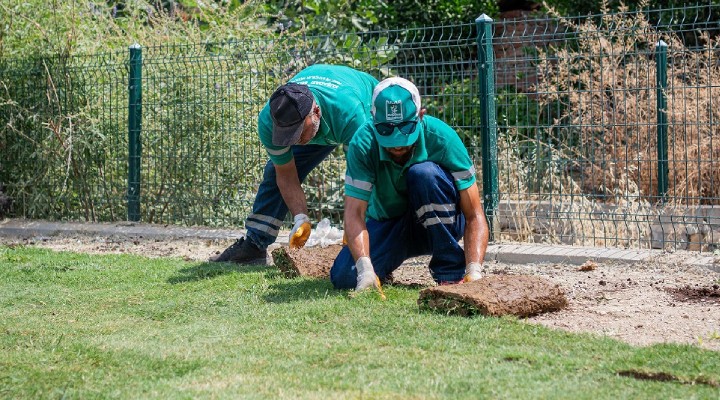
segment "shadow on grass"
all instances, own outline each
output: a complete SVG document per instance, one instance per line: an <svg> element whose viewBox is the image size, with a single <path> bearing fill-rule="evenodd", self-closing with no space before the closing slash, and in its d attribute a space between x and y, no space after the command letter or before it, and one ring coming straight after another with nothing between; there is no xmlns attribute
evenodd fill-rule
<svg viewBox="0 0 720 400"><path fill-rule="evenodd" d="M330 281L325 279L317 279L296 278L292 279L279 281L273 284L268 289L268 293L262 298L269 303L285 303L297 301L302 301L310 299L318 299L334 297L342 297L347 296L346 292L334 289Z"/></svg>
<svg viewBox="0 0 720 400"><path fill-rule="evenodd" d="M226 262L206 262L178 270L178 275L168 279L168 283L174 284L198 281L213 278L224 274L235 273L259 272L268 269L268 266L260 265L242 265Z"/></svg>

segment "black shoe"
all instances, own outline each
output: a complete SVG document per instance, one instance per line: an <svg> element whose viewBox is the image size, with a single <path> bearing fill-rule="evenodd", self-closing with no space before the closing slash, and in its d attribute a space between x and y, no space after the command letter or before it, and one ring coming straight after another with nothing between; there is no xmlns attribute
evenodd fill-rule
<svg viewBox="0 0 720 400"><path fill-rule="evenodd" d="M240 238L223 252L223 253L211 260L215 262L230 262L256 264L265 264L267 256L266 251L258 248L245 238Z"/></svg>

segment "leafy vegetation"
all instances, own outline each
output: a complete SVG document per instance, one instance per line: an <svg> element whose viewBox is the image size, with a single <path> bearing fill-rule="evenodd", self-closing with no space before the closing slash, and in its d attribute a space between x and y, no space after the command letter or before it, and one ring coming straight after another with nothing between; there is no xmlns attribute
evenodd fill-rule
<svg viewBox="0 0 720 400"><path fill-rule="evenodd" d="M54 10L24 2L1 6L0 20L12 14L23 17L4 21L0 75L0 148L4 154L0 182L7 182L10 193L26 208L19 212L25 216L93 220L124 220L127 173L127 47L132 43L141 43L145 55L143 87L143 152L152 160L142 179L157 183L143 195L144 219L150 223L169 219L168 213L190 224L202 222L196 217L209 212L225 216L234 224L242 221L250 202L248 194L238 192L238 183L255 187L259 173L239 174L233 164L218 165L219 154L246 161L249 147L259 156L254 120L266 97L266 86L273 87L294 71L277 68L276 72L258 69L259 64L289 65L275 58L286 44L276 43L268 56L252 42L271 32L249 16L256 12L252 6L197 9L197 17L186 20L173 10L155 9L141 2L110 6L104 3L60 2ZM207 179L208 168L216 171L221 180L209 189L200 183ZM218 135L236 134L235 141L219 139ZM207 102L208 97L216 103L234 106L219 108ZM208 203L197 199L216 199Z"/></svg>
<svg viewBox="0 0 720 400"><path fill-rule="evenodd" d="M280 30L304 30L309 34L327 34L335 32L359 32L393 30L421 27L438 27L472 22L480 15L484 13L496 18L499 10L496 0L484 0L480 1L466 0L445 1L441 0L422 1L416 0L399 0L393 1L361 0L355 1L286 0L282 1L267 1L265 11L274 16L268 22L275 23Z"/></svg>

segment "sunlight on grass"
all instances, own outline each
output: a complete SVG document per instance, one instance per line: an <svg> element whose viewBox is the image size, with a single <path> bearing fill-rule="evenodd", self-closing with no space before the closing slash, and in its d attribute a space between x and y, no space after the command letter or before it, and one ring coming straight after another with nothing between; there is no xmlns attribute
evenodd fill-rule
<svg viewBox="0 0 720 400"><path fill-rule="evenodd" d="M0 397L15 398L59 397L190 398L497 398L717 398L720 363L720 354L688 346L667 345L637 348L609 339L554 331L513 318L455 317L417 310L418 290L395 286L386 286L387 302L370 293L352 297L345 291L335 291L327 280L285 279L271 267L189 262L173 259L146 259L134 256L93 256L26 248L0 248L0 348L3 354L0 372ZM645 376L674 376L678 380L663 382L618 375L622 371L648 371Z"/></svg>

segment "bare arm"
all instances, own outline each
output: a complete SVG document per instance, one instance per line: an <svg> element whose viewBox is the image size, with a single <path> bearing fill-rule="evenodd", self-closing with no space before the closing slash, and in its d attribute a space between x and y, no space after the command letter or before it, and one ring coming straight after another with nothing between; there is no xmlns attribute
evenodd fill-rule
<svg viewBox="0 0 720 400"><path fill-rule="evenodd" d="M305 195L300 183L296 166L294 159L288 163L281 165L275 165L276 177L276 183L285 202L293 216L300 214L307 214L307 203Z"/></svg>
<svg viewBox="0 0 720 400"><path fill-rule="evenodd" d="M345 211L344 215L345 223L345 230L350 250L356 262L357 274L357 279L356 292L367 289L377 289L382 300L386 300L381 283L374 270L370 257L369 235L367 229L365 218L368 202L347 196L345 198Z"/></svg>
<svg viewBox="0 0 720 400"><path fill-rule="evenodd" d="M345 196L345 209L344 213L345 227L345 231L349 247L354 259L357 260L361 257L370 257L370 252L369 237L365 221L365 216L368 205L368 202L353 197Z"/></svg>
<svg viewBox="0 0 720 400"><path fill-rule="evenodd" d="M473 262L483 263L487 249L489 237L489 229L477 186L478 185L474 184L467 189L460 191L460 207L465 217L466 221L464 236L464 247L466 260L466 264Z"/></svg>

